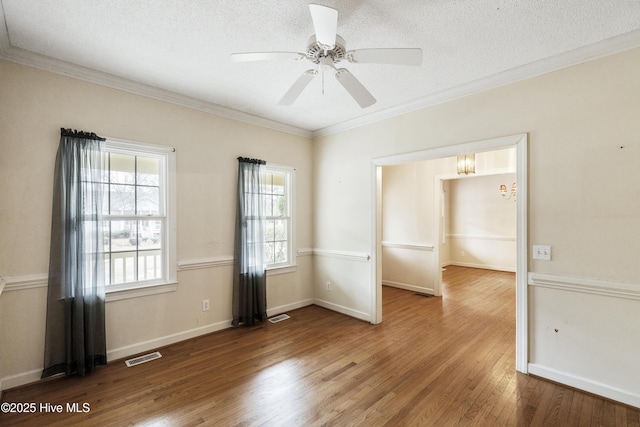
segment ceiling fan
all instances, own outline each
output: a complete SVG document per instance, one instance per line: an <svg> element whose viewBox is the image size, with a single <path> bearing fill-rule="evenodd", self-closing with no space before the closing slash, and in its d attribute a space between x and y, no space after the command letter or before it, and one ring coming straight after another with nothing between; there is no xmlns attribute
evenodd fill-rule
<svg viewBox="0 0 640 427"><path fill-rule="evenodd" d="M307 70L299 77L278 103L285 105L289 105L293 103L315 76L321 73L324 79L324 71L333 71L337 80L363 109L374 104L376 100L358 79L346 68L336 68L337 64L344 60L353 63L369 63L419 66L422 62L422 50L418 48L378 48L370 49L346 50L345 41L337 32L338 10L317 4L308 4L315 31L314 35L309 38L306 53L296 52L251 52L231 54L231 61L242 62L268 60L308 60L317 66Z"/></svg>

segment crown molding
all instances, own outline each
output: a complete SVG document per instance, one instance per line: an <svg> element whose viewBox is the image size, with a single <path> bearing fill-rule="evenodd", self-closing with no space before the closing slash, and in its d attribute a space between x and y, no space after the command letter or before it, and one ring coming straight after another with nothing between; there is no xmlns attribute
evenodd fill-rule
<svg viewBox="0 0 640 427"><path fill-rule="evenodd" d="M270 129L306 138L312 138L312 133L308 130L256 116L236 110L156 87L88 68L12 46L9 36L1 0L0 1L0 58L15 63L74 78L107 87L205 112Z"/></svg>
<svg viewBox="0 0 640 427"><path fill-rule="evenodd" d="M15 47L11 45L1 0L0 1L0 59L36 68L131 93L190 108L266 128L311 139L338 133L358 127L488 90L538 76L631 49L640 47L640 30L636 30L567 52L537 61L471 82L453 87L397 106L392 107L355 119L311 131L283 123L260 117L166 90L70 63Z"/></svg>
<svg viewBox="0 0 640 427"><path fill-rule="evenodd" d="M560 54L514 68L464 84L453 87L401 105L385 109L359 118L316 130L311 133L313 139L341 132L439 104L510 84L528 79L594 60L632 49L640 47L640 29L630 32Z"/></svg>

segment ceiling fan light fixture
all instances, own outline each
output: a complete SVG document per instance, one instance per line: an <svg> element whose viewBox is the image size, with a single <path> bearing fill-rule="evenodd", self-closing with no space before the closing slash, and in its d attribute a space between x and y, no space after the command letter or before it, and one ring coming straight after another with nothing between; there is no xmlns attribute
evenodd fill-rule
<svg viewBox="0 0 640 427"><path fill-rule="evenodd" d="M293 103L315 75L321 74L322 80L322 91L324 95L324 72L329 70L334 71L337 80L358 104L362 108L366 108L376 103L376 99L372 95L358 79L346 69L335 67L340 61L345 60L351 63L365 63L420 66L422 62L422 50L418 48L380 48L353 50L347 52L345 40L340 36L336 34L338 15L338 10L329 7L311 3L309 8L315 32L308 40L306 53L292 52L257 52L235 53L231 55L232 61L237 62L257 61L275 59L306 59L313 63L317 66L316 70L307 70L295 81L279 103L283 105L289 105Z"/></svg>

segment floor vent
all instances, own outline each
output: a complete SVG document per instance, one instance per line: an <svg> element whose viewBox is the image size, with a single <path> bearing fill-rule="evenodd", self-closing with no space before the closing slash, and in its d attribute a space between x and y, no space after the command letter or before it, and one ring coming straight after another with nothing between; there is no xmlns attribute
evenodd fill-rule
<svg viewBox="0 0 640 427"><path fill-rule="evenodd" d="M413 295L420 296L426 298L431 298L433 295L422 293L416 293Z"/></svg>
<svg viewBox="0 0 640 427"><path fill-rule="evenodd" d="M291 317L286 314L281 314L268 319L271 323L276 323L281 321L286 320L290 318Z"/></svg>
<svg viewBox="0 0 640 427"><path fill-rule="evenodd" d="M131 359L125 361L127 367L131 367L137 365L150 361L157 359L162 357L160 353L159 352L156 352L141 356Z"/></svg>

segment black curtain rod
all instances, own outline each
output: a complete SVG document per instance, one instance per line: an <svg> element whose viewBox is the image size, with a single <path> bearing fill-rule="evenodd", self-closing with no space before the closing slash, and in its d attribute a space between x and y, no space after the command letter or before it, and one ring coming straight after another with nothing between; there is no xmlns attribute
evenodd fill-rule
<svg viewBox="0 0 640 427"><path fill-rule="evenodd" d="M61 128L61 136L68 137L75 137L94 140L105 141L106 138L101 137L92 132L79 131L70 129Z"/></svg>
<svg viewBox="0 0 640 427"><path fill-rule="evenodd" d="M243 157L239 157L236 159L240 162L249 163L266 165L266 161L258 159L247 158Z"/></svg>

